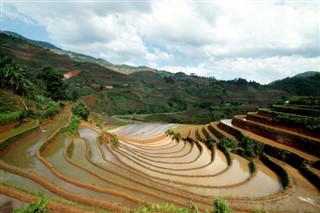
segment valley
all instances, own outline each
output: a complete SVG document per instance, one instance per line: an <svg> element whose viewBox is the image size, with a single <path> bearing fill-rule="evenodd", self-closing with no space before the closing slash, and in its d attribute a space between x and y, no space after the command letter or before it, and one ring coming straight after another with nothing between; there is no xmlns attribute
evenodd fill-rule
<svg viewBox="0 0 320 213"><path fill-rule="evenodd" d="M113 65L109 62L59 49L47 43L41 43L7 33L1 33L0 60L0 169L1 173L0 196L0 212L11 212L15 209L27 209L35 205L40 209L54 212L186 212L320 212L320 179L320 119L319 72L308 72L265 85L239 78L227 81L213 78L157 70L142 66Z"/></svg>

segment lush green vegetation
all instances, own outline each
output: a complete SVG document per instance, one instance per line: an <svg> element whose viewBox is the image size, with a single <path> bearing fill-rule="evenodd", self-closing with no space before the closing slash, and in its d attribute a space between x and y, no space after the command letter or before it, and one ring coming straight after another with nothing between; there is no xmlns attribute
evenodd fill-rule
<svg viewBox="0 0 320 213"><path fill-rule="evenodd" d="M320 96L294 96L289 99L289 104L292 105L292 104L299 105L317 106L319 107L320 105Z"/></svg>
<svg viewBox="0 0 320 213"><path fill-rule="evenodd" d="M302 115L316 117L320 117L320 110L315 109L305 108L298 107L287 105L273 105L271 109L275 111L280 112L288 113Z"/></svg>
<svg viewBox="0 0 320 213"><path fill-rule="evenodd" d="M146 204L146 203L140 207L136 210L133 212L137 213L141 213L156 212L163 212L180 213L189 213L196 212L198 211L193 211L192 208L181 208L174 206L176 205L170 204L166 204L162 205L156 204Z"/></svg>
<svg viewBox="0 0 320 213"><path fill-rule="evenodd" d="M36 78L32 78L32 75L25 69L16 64L14 60L4 55L0 55L0 88L2 89L0 95L0 124L2 124L14 121L22 120L27 117L40 118L47 118L56 114L60 108L60 104L55 101L67 98L64 84L61 77L63 77L60 73L49 67L44 68ZM44 96L45 93L47 97Z"/></svg>
<svg viewBox="0 0 320 213"><path fill-rule="evenodd" d="M14 209L13 213L48 213L50 212L46 210L46 207L48 203L49 199L47 198L43 198L39 200L38 201L37 203L33 203L33 201L27 208L23 209Z"/></svg>
<svg viewBox="0 0 320 213"><path fill-rule="evenodd" d="M90 113L90 110L86 104L80 101L76 103L72 109L72 113L76 115L77 116L81 117L82 119L87 120Z"/></svg>
<svg viewBox="0 0 320 213"><path fill-rule="evenodd" d="M179 133L174 133L173 138L174 139L178 141L182 140L181 139L181 134Z"/></svg>
<svg viewBox="0 0 320 213"><path fill-rule="evenodd" d="M292 93L292 92L296 94L296 95L305 96L319 96L320 94L320 89L319 85L320 79L320 73L314 74L316 75L305 77L297 77L287 78L280 81L278 81L271 85L273 87L278 89L282 89Z"/></svg>
<svg viewBox="0 0 320 213"><path fill-rule="evenodd" d="M70 122L67 127L63 129L63 133L68 133L74 135L79 135L79 129L78 127L80 122L80 118L77 116L73 114L72 114Z"/></svg>
<svg viewBox="0 0 320 213"><path fill-rule="evenodd" d="M226 157L227 161L227 164L230 165L232 164L232 160L230 152L230 149L232 149L236 147L236 142L229 139L230 138L225 137L221 138L221 139L217 145L218 148L223 152Z"/></svg>
<svg viewBox="0 0 320 213"><path fill-rule="evenodd" d="M244 135L239 143L239 147L236 152L241 155L245 157L249 158L253 157L258 156L263 152L264 148L264 144L256 141L255 140L245 136Z"/></svg>
<svg viewBox="0 0 320 213"><path fill-rule="evenodd" d="M312 117L299 115L288 114L283 112L271 111L267 109L260 109L259 112L266 113L272 115L272 122L300 129L304 129L315 133L320 132L320 118L316 117Z"/></svg>
<svg viewBox="0 0 320 213"><path fill-rule="evenodd" d="M26 116L26 112L24 111L14 111L16 112L5 113L1 113L0 116L0 124L3 124L8 123L14 121L23 120Z"/></svg>
<svg viewBox="0 0 320 213"><path fill-rule="evenodd" d="M228 203L224 200L223 199L221 196L219 196L214 199L214 205L215 207L213 213L230 213L232 212L231 208L230 208Z"/></svg>
<svg viewBox="0 0 320 213"><path fill-rule="evenodd" d="M219 145L222 146L227 147L225 148L233 149L237 147L237 142L228 138L224 136L224 137L221 138L219 142Z"/></svg>
<svg viewBox="0 0 320 213"><path fill-rule="evenodd" d="M4 55L0 55L0 88L3 88L11 91L17 94L22 95L27 95L30 91L33 84L31 83L30 79L27 78L28 74L26 70L18 65L15 64L14 60Z"/></svg>
<svg viewBox="0 0 320 213"><path fill-rule="evenodd" d="M164 133L169 136L173 136L174 135L174 131L171 129L169 129Z"/></svg>
<svg viewBox="0 0 320 213"><path fill-rule="evenodd" d="M284 169L279 165L270 159L267 155L263 154L262 153L261 160L280 176L282 183L284 189L287 190L290 185L290 178L286 170Z"/></svg>
<svg viewBox="0 0 320 213"><path fill-rule="evenodd" d="M253 160L252 159L249 163L250 173L253 174L256 172L256 166Z"/></svg>
<svg viewBox="0 0 320 213"><path fill-rule="evenodd" d="M111 135L111 141L114 147L115 146L119 146L120 144L119 140L117 136L118 135L113 134L109 134Z"/></svg>
<svg viewBox="0 0 320 213"><path fill-rule="evenodd" d="M47 95L56 101L58 100L62 100L67 99L66 91L65 90L66 86L63 81L63 75L59 72L52 68L53 67L47 66L49 67L45 67L38 75L37 78L41 80L41 83L44 83L46 90Z"/></svg>

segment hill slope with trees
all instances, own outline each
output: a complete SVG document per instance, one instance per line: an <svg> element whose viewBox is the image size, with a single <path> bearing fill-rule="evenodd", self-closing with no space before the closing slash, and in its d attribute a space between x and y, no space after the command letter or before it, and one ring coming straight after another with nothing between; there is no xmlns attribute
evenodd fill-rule
<svg viewBox="0 0 320 213"><path fill-rule="evenodd" d="M74 60L68 56L54 52L50 44L36 41L31 42L27 39L5 33L0 33L1 44L0 49L0 54L11 58L28 72L31 79L39 79L45 68L49 66L61 74L75 71L78 74L63 81L64 90L66 94L60 94L52 99L58 99L65 95L72 99L78 98L87 104L92 111L99 114L103 113L107 115L144 114L142 119L146 118L145 114L149 114L147 120L156 120L189 123L206 123L212 120L217 120L252 111L275 102L282 103L294 95L318 95L319 77L291 78L280 81L272 85L262 85L239 78L229 81L225 81L180 73L175 74L163 71L159 71L145 67L138 68L132 73L127 75L119 73L117 69L110 69L100 65L94 59L90 62L86 60ZM127 69L135 69L126 65ZM45 84L38 84L44 88Z"/></svg>

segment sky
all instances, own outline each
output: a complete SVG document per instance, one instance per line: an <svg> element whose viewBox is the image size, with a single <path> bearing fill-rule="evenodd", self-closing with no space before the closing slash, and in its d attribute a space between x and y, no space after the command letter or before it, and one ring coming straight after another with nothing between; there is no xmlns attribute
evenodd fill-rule
<svg viewBox="0 0 320 213"><path fill-rule="evenodd" d="M200 76L215 77L216 79L229 80L237 78L243 78L264 84L309 70L320 71L320 1L287 1L283 0L271 1L209 1L182 1L178 0L166 1L157 0L153 1L79 0L46 0L31 1L25 0L1 0L1 31L12 31L31 39L49 42L63 49L85 54L104 59L114 64L126 64L136 66L146 65L152 68L174 72L194 73Z"/></svg>

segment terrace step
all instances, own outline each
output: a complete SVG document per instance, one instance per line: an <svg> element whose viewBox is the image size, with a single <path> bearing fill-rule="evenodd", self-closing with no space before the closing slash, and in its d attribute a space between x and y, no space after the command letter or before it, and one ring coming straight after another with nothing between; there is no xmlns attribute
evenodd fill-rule
<svg viewBox="0 0 320 213"><path fill-rule="evenodd" d="M309 161L314 162L320 159L319 157L315 156L300 150L284 144L279 143L268 138L264 137L260 135L250 131L242 128L242 127L234 125L233 123L229 123L230 127L241 132L243 135L258 141L280 149L289 151L302 157Z"/></svg>
<svg viewBox="0 0 320 213"><path fill-rule="evenodd" d="M248 112L246 116L247 121L248 120L255 121L261 123L268 124L272 122L272 117L263 115L258 112Z"/></svg>
<svg viewBox="0 0 320 213"><path fill-rule="evenodd" d="M196 131L198 132L196 132L197 138L197 140L202 141L206 141L207 139L202 130L204 127L204 125L202 125L198 127Z"/></svg>
<svg viewBox="0 0 320 213"><path fill-rule="evenodd" d="M189 170L194 169L205 166L209 164L211 160L210 155L199 150L197 146L194 146L194 154L192 154L193 152L192 153L188 155L188 159L189 163L180 164L171 163L169 164L165 162L158 162L144 158L145 155L142 154L138 155L133 153L129 150L125 149L125 147L121 148L122 147L118 147L117 150L121 151L122 153L126 155L130 158L137 160L140 163L142 163L150 167L162 170L167 171L171 170L178 174L180 171L185 170ZM201 148L204 149L204 147ZM203 150L206 151L208 150Z"/></svg>
<svg viewBox="0 0 320 213"><path fill-rule="evenodd" d="M154 162L162 163L167 164L186 164L194 161L199 157L200 151L196 146L194 143L192 143L186 142L186 148L181 151L182 152L173 157L157 156L153 156L149 154L142 154L138 152L128 149L127 150L134 154L138 156L140 156L149 161ZM189 157L192 156L196 156L192 158ZM188 160L191 159L193 160Z"/></svg>
<svg viewBox="0 0 320 213"><path fill-rule="evenodd" d="M216 138L220 139L225 136L226 137L232 140L235 140L236 142L236 138L232 135L225 131L220 128L218 124L220 123L218 122L212 122L208 127L208 128L211 132L212 134L216 136Z"/></svg>
<svg viewBox="0 0 320 213"><path fill-rule="evenodd" d="M211 132L208 128L208 126L211 124L208 124L204 126L202 130L203 134L206 136L207 140L211 140L211 139L217 142L218 141L220 140L213 134Z"/></svg>
<svg viewBox="0 0 320 213"><path fill-rule="evenodd" d="M213 169L207 170L208 166L201 168L191 170L187 171L178 171L182 174L176 174L172 172L169 173L159 169L153 169L148 166L146 166L135 160L123 155L115 150L113 150L113 154L119 157L123 164L127 166L145 174L153 178L155 178L169 181L170 182L190 186L195 186L211 188L221 187L223 188L232 186L236 184L240 184L245 181L250 177L249 167L243 167L243 162L247 160L235 155L233 157L234 164L229 169L222 173L218 171L212 172ZM193 171L192 175L190 177L190 171ZM240 166L243 169L239 170ZM198 175L202 173L204 175ZM237 178L233 177L237 176Z"/></svg>
<svg viewBox="0 0 320 213"><path fill-rule="evenodd" d="M24 122L21 124L17 126L17 123L13 123L1 126L0 127L0 143L10 138L18 135L29 130L38 126L39 125L39 121L37 120L31 120L27 122Z"/></svg>
<svg viewBox="0 0 320 213"><path fill-rule="evenodd" d="M320 152L317 150L320 150L320 139L313 137L305 135L299 134L295 132L281 128L255 122L246 120L246 117L242 115L243 116L235 116L231 123L237 126L263 136L268 138L276 142L290 146L294 147L312 155L320 157Z"/></svg>

